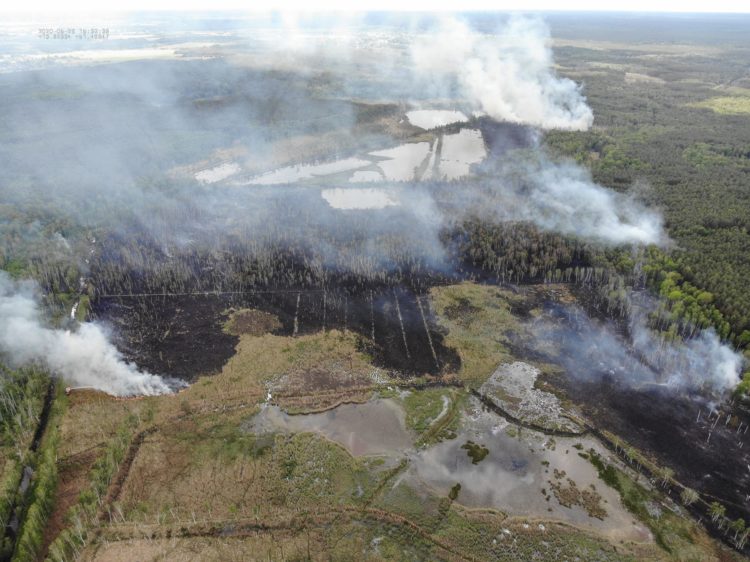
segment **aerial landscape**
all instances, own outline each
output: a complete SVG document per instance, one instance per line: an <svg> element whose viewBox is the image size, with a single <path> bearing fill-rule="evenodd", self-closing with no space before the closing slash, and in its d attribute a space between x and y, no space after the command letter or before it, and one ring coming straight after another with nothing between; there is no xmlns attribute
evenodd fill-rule
<svg viewBox="0 0 750 562"><path fill-rule="evenodd" d="M178 560L735 561L750 553L750 13L541 12L461 11L405 11L334 12L140 11L69 17L10 13L0 16L0 562Z"/></svg>

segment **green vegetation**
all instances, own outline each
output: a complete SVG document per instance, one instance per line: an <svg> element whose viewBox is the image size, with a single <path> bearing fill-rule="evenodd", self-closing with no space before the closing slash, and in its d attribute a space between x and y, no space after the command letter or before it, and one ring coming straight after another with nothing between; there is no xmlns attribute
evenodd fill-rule
<svg viewBox="0 0 750 562"><path fill-rule="evenodd" d="M661 327L667 326L674 336L680 331L684 332L689 330L690 335L697 328L714 328L722 338L735 340L738 345L746 344L745 336L733 334L731 325L714 303L715 299L713 294L699 288L685 278L679 271L679 264L655 248L648 251L643 270L655 292L663 297L660 309L651 313Z"/></svg>
<svg viewBox="0 0 750 562"><path fill-rule="evenodd" d="M462 283L462 284L433 288L429 293L440 324L447 328L446 344L457 349L461 359L460 377L467 382L478 385L484 382L498 364L509 359L507 332L517 327L517 322L510 310L513 294L496 287Z"/></svg>
<svg viewBox="0 0 750 562"><path fill-rule="evenodd" d="M402 400L406 416L406 426L419 434L417 445L432 444L436 442L455 437L459 425L461 408L466 398L465 393L452 388L429 388L411 390Z"/></svg>
<svg viewBox="0 0 750 562"><path fill-rule="evenodd" d="M743 375L742 379L735 389L735 394L739 396L746 395L750 395L750 371L746 371Z"/></svg>
<svg viewBox="0 0 750 562"><path fill-rule="evenodd" d="M686 283L695 288L682 291L693 297L702 292L712 295L714 300L697 311L692 302L684 302L685 315L715 327L719 333L745 347L750 336L743 336L750 328L750 293L745 289L750 273L750 200L747 196L747 179L750 172L750 128L746 125L750 99L747 80L735 80L732 87L722 87L727 95L717 96L716 84L726 84L726 77L745 64L746 51L721 49L671 60L670 65L664 65L661 57L632 57L627 49L564 48L557 52L557 60L571 77L585 80L587 97L596 117L595 128L586 132L550 132L545 135L545 143L557 155L571 157L589 166L596 182L629 193L663 209L669 234L676 243L667 255L645 264L657 269L652 276L657 292L665 274L678 273L677 288ZM663 79L662 83L626 81L624 71ZM610 165L601 165L606 151L624 155ZM721 321L713 314L712 305L721 313ZM662 273L657 270L660 265L666 265Z"/></svg>
<svg viewBox="0 0 750 562"><path fill-rule="evenodd" d="M76 310L75 319L79 322L84 322L87 320L90 308L90 297L87 295L81 295L78 302L78 306Z"/></svg>
<svg viewBox="0 0 750 562"><path fill-rule="evenodd" d="M14 506L24 501L18 494L18 487L21 480L24 466L35 464L36 458L43 458L38 451L36 457L29 451L42 411L44 399L49 383L49 376L42 370L31 367L14 370L8 369L0 364L0 554L5 554L9 556L10 540L5 536L6 526Z"/></svg>
<svg viewBox="0 0 750 562"><path fill-rule="evenodd" d="M17 258L12 258L6 260L2 265L2 269L9 273L12 277L17 279L24 277L27 273L27 266L24 262Z"/></svg>
<svg viewBox="0 0 750 562"><path fill-rule="evenodd" d="M732 160L728 157L715 150L708 143L695 143L684 150L683 155L686 160L692 165L698 168L705 168L711 166L723 166L732 164Z"/></svg>
<svg viewBox="0 0 750 562"><path fill-rule="evenodd" d="M703 559L711 549L710 540L700 525L687 516L676 513L673 509L666 505L658 489L648 490L621 470L608 463L591 448L588 453L589 460L596 468L600 477L605 483L619 492L623 503L638 519L646 524L653 534L657 543L674 558L680 560L696 560ZM696 501L688 491L686 499ZM665 474L670 479L671 475Z"/></svg>
<svg viewBox="0 0 750 562"><path fill-rule="evenodd" d="M39 556L44 534L45 526L54 504L58 473L57 468L57 452L60 438L59 433L59 425L66 408L66 399L61 385L57 385L57 395L52 403L46 430L38 450L34 454L35 458L33 462L34 474L31 485L23 501L24 508L21 513L21 524L12 558L14 562L25 562L34 560Z"/></svg>
<svg viewBox="0 0 750 562"><path fill-rule="evenodd" d="M97 459L88 477L88 485L79 495L78 500L69 511L66 516L69 526L56 537L49 547L49 556L55 560L66 560L77 555L89 540L89 532L98 522L100 508L104 506L104 501L107 496L108 489L125 455L134 435L135 430L139 424L138 417L134 415L129 415L114 436L108 442L103 452Z"/></svg>
<svg viewBox="0 0 750 562"><path fill-rule="evenodd" d="M746 90L745 95L723 96L714 97L703 101L692 104L692 107L710 109L718 114L725 115L735 115L750 114L750 90Z"/></svg>
<svg viewBox="0 0 750 562"><path fill-rule="evenodd" d="M49 379L46 372L34 367L29 367L16 370L11 370L0 364L0 444L3 448L14 447L17 453L21 453L29 444L37 425Z"/></svg>
<svg viewBox="0 0 750 562"><path fill-rule="evenodd" d="M12 545L10 537L5 537L6 526L12 513L13 507L18 499L17 494L19 482L21 481L23 469L23 464L16 459L7 457L3 469L3 479L0 483L0 531L1 535L0 548L0 558L6 559L10 557L12 553Z"/></svg>
<svg viewBox="0 0 750 562"><path fill-rule="evenodd" d="M470 440L460 447L466 450L468 455L472 460L472 464L479 464L489 453L489 449L485 446L481 444L478 444Z"/></svg>
<svg viewBox="0 0 750 562"><path fill-rule="evenodd" d="M427 429L444 414L443 409L447 411L447 407L452 399L452 393L450 389L434 388L415 391L410 391L403 399L403 403L406 414L406 421L407 427L421 433Z"/></svg>

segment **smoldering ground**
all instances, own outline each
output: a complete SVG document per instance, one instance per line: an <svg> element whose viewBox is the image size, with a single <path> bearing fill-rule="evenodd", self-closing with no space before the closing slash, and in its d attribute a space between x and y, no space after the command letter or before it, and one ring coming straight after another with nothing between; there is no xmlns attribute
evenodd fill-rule
<svg viewBox="0 0 750 562"><path fill-rule="evenodd" d="M655 311L653 299L646 295L634 295L635 304L624 324L593 318L579 306L547 301L542 314L528 323L531 336L518 342L521 352L543 362L554 362L564 367L565 375L547 379L578 406L600 428L609 430L640 450L653 455L660 465L674 468L677 481L725 504L732 517L748 516L746 496L750 480L750 450L744 447L750 415L740 404L724 399L737 380L742 359L710 331L684 342L669 342L656 336L647 326L648 319L641 307Z"/></svg>
<svg viewBox="0 0 750 562"><path fill-rule="evenodd" d="M720 341L713 330L700 331L698 337L677 341L670 341L649 327L647 311L657 309L656 300L645 295L638 295L639 306L632 306L628 312L627 330L623 332L614 322L594 319L578 306L549 305L548 313L530 323L533 344L541 351L547 350L557 357L571 377L578 380L595 381L605 379L615 386L637 389L659 386L679 391L700 392L720 398L733 389L738 382L742 364L742 356Z"/></svg>

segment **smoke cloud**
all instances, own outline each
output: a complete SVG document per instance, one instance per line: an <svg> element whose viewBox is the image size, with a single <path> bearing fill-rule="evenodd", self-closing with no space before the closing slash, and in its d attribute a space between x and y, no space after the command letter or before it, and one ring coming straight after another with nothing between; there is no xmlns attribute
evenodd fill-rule
<svg viewBox="0 0 750 562"><path fill-rule="evenodd" d="M547 27L536 19L510 18L493 35L478 33L460 20L447 20L416 33L416 22L350 23L338 27L285 25L233 30L216 35L207 21L189 32L161 21L138 31L147 35L110 40L113 49L131 49L132 59L115 63L104 50L74 57L75 64L62 64L62 55L28 67L23 57L0 69L0 111L4 116L0 186L0 257L25 262L33 256L47 280L76 262L92 288L114 283L108 275L135 272L134 278L170 279L169 271L188 276L198 290L219 290L232 277L220 275L230 256L272 264L288 250L323 278L323 268L377 278L387 271L453 268L443 235L462 220L478 216L489 221L529 221L541 228L607 244L660 243L666 240L660 214L594 183L587 172L573 163L552 162L539 143L539 128L587 129L593 117L578 84L555 75ZM45 326L33 286L2 279L1 349L15 364L37 360L76 384L93 386L117 394L169 392L171 383L124 361L100 324L86 323L69 332ZM410 106L446 106L453 110L484 113L484 117L424 133L425 155L412 159L416 131L404 117ZM353 175L375 179L367 187L379 200L362 202L363 187ZM210 256L214 270L192 269L195 256ZM18 45L0 46L4 52L24 53L26 38ZM155 37L170 56L152 56ZM252 179L269 176L282 179L270 186ZM310 171L291 179L282 170ZM399 143L408 157L398 161Z"/></svg>
<svg viewBox="0 0 750 562"><path fill-rule="evenodd" d="M688 389L703 388L720 394L731 390L739 383L743 360L742 356L723 343L713 329L701 330L696 337L673 343L661 341L648 326L648 311L658 308L655 299L644 295L636 295L640 305L631 309L630 332L633 349L661 374L661 379L669 386Z"/></svg>
<svg viewBox="0 0 750 562"><path fill-rule="evenodd" d="M494 202L484 201L481 206L498 220L529 221L543 230L552 231L609 244L649 244L666 245L669 239L664 229L663 218L659 212L647 208L633 197L615 192L595 183L588 171L572 162L553 162L540 150L528 157L508 158L503 161L498 169L494 169L487 179L492 182Z"/></svg>
<svg viewBox="0 0 750 562"><path fill-rule="evenodd" d="M172 392L174 383L169 383L158 376L139 371L134 364L125 362L121 354L110 342L102 327L94 323L82 323L76 331L49 328L44 325L38 301L35 296L37 288L33 281L15 282L4 272L0 271L0 353L7 355L11 365L17 366L32 362L36 362L48 368L53 374L61 376L72 385L92 387L117 396L162 394Z"/></svg>
<svg viewBox="0 0 750 562"><path fill-rule="evenodd" d="M593 124L593 114L579 86L571 80L559 77L554 73L549 30L541 20L522 17L512 17L495 34L487 35L473 31L468 25L454 18L443 19L438 29L419 38L412 46L412 57L417 73L428 78L437 89L448 90L455 84L460 92L474 108L498 120L526 124L546 129L586 130Z"/></svg>
<svg viewBox="0 0 750 562"><path fill-rule="evenodd" d="M629 321L629 336L620 335L613 324L601 322L588 316L579 306L565 307L555 306L544 317L532 322L530 328L534 337L533 344L538 350L555 355L571 376L589 380L598 380L606 375L617 383L632 388L644 388L650 385L658 385L677 390L701 391L721 395L731 390L739 383L743 357L721 341L712 329L701 331L696 337L681 341L669 342L660 337L648 327L647 309L656 309L655 300L644 295L638 295L639 306L631 306Z"/></svg>

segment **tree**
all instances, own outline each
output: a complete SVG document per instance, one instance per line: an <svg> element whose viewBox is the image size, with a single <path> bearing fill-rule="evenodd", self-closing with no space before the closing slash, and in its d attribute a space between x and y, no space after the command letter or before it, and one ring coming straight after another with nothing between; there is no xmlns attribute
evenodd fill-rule
<svg viewBox="0 0 750 562"><path fill-rule="evenodd" d="M739 534L745 530L746 524L743 518L739 518L734 521L730 524L730 529L734 531L734 535L733 539L736 544L738 543L738 538Z"/></svg>
<svg viewBox="0 0 750 562"><path fill-rule="evenodd" d="M685 487L681 493L681 501L685 506L689 506L699 499L699 494L694 490L690 488Z"/></svg>
<svg viewBox="0 0 750 562"><path fill-rule="evenodd" d="M747 371L743 374L742 379L735 389L734 393L738 396L742 396L750 393L750 371Z"/></svg>
<svg viewBox="0 0 750 562"><path fill-rule="evenodd" d="M661 486L666 487L672 479L674 475L674 470L668 467L662 467L659 471L659 477L661 481Z"/></svg>
<svg viewBox="0 0 750 562"><path fill-rule="evenodd" d="M726 512L726 508L722 505L715 501L710 504L709 513L711 517L712 522L716 523L717 521L722 520L725 516ZM722 525L720 522L720 528Z"/></svg>

